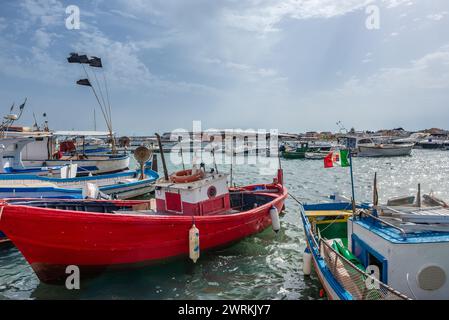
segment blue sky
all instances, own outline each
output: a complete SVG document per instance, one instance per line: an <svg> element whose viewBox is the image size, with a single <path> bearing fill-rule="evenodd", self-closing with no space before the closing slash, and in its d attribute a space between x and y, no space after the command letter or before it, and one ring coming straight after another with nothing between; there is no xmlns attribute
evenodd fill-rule
<svg viewBox="0 0 449 320"><path fill-rule="evenodd" d="M449 2L445 0L181 0L107 0L81 1L35 0L12 1L4 0L0 12L0 101L5 114L14 100L19 105L25 96L30 100L22 123L32 125L32 111L40 116L44 112L48 113L51 129L93 129L93 109L97 105L89 88L76 86L75 81L83 77L81 66L67 64L65 58L73 51L102 57L111 93L114 130L121 134L151 134L156 131L168 131L175 128L191 128L193 120L201 120L204 128L277 129L290 132L338 130L336 123L339 119L348 127L360 129L381 129L401 126L411 130L430 127L449 127ZM81 30L68 30L65 26L66 6L76 4L81 10ZM380 30L368 30L365 25L368 5L376 5L380 10ZM106 127L98 120L100 129Z"/></svg>

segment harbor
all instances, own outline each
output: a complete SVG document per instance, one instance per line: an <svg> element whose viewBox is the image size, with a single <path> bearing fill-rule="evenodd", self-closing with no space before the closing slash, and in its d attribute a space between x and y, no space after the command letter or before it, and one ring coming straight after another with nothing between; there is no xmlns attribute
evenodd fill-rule
<svg viewBox="0 0 449 320"><path fill-rule="evenodd" d="M104 67L100 57L69 53L68 64L81 64L88 78L77 81L78 85L90 87L102 112L107 131L54 131L45 113L43 124L24 126L19 122L27 111L28 98L17 108L13 105L0 126L2 167L0 174L0 294L6 299L224 299L412 300L445 299L447 290L446 275L449 270L445 254L449 239L449 214L446 182L449 171L447 164L449 131L436 128L408 131L402 128L373 131L347 130L341 121L336 122L337 132L281 133L277 130L203 129L200 121L192 121L192 130L181 130L145 136L119 136L114 131L110 103L97 97L105 95L101 85L94 86L85 65L93 69ZM427 250L426 259L415 258L414 251ZM75 283L68 282L70 270L78 274ZM147 289L138 290L133 286L136 282ZM401 262L404 258L410 261L407 269Z"/></svg>
<svg viewBox="0 0 449 320"><path fill-rule="evenodd" d="M116 0L106 1L6 0L0 13L0 302L32 301L35 306L44 306L45 301L107 301L107 310L136 311L113 301L140 302L147 311L186 318L274 318L281 311L332 311L329 301L376 301L382 308L385 301L400 301L410 306L415 301L449 300L449 66L449 5L440 1L374 0L359 1L315 0L202 1Z"/></svg>
<svg viewBox="0 0 449 320"><path fill-rule="evenodd" d="M305 276L302 270L302 255L306 247L306 241L297 203L291 198L286 199L286 213L282 219L282 227L279 233L275 234L270 230L246 239L236 245L202 255L197 264L187 260L175 261L128 272L107 273L95 279L87 280L81 291L67 291L64 286L54 286L41 283L18 250L14 248L3 249L0 267L3 271L0 279L2 296L9 299L208 299L323 299L322 286L317 275ZM439 198L448 199L447 189L441 188L445 183L449 170L448 166L441 166L447 156L446 151L431 151L415 149L410 157L376 158L358 158L354 161L356 198L368 202L372 197L372 186L374 173L378 172L379 201L385 202L390 198L416 193L418 182L422 185L423 192L434 192ZM346 168L324 171L322 161L306 160L290 160L282 162L287 187L292 194L299 195L305 203L320 203L329 202L329 195L336 193L334 185L338 185L342 196L350 197L351 185ZM257 181L258 173L257 167L250 165L235 166L235 182L239 185L246 185ZM182 165L176 166L168 164L170 171L182 169ZM223 166L223 171L228 171L231 167Z"/></svg>

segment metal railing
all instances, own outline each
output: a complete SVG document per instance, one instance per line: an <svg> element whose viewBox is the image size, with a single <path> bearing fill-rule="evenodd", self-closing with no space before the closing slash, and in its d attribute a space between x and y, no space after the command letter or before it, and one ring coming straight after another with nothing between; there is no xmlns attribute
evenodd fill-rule
<svg viewBox="0 0 449 320"><path fill-rule="evenodd" d="M354 300L410 300L409 298L385 284L371 275L360 269L339 253L328 243L323 238L319 242L320 254L325 261L328 269L341 286L351 295Z"/></svg>
<svg viewBox="0 0 449 320"><path fill-rule="evenodd" d="M380 223L395 229L399 231L402 235L404 239L407 237L407 232L403 229L395 225L384 220L369 213L365 210L361 210L358 212L361 216L362 214Z"/></svg>

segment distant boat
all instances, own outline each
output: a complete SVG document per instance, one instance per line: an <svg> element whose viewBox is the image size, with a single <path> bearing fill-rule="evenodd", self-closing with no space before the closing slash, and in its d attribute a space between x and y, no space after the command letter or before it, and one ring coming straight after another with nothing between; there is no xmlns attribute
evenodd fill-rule
<svg viewBox="0 0 449 320"><path fill-rule="evenodd" d="M302 142L295 146L284 146L284 147L281 151L281 156L286 159L305 159L305 155L306 153L309 149L309 144L306 142Z"/></svg>
<svg viewBox="0 0 449 320"><path fill-rule="evenodd" d="M391 144L377 144L374 143L370 144L359 144L358 149L357 155L360 157L384 157L405 156L410 156L413 148L415 144L397 144L399 145Z"/></svg>
<svg viewBox="0 0 449 320"><path fill-rule="evenodd" d="M438 150L443 150L448 148L449 146L449 142L446 140L442 138L429 137L428 139L422 140L417 144L419 148L423 149Z"/></svg>
<svg viewBox="0 0 449 320"><path fill-rule="evenodd" d="M171 175L170 181L159 181L156 186L156 201L73 201L53 200L7 201L2 204L1 211L0 227L24 256L42 282L53 283L64 281L67 275L65 271L67 266L74 265L79 266L82 277L108 269L127 268L145 265L177 257L190 257L195 263L200 256L200 252L228 245L264 230L272 226L275 231L279 231L279 214L283 209L287 191L280 178L282 171L272 183L233 188L227 188L227 175L191 169Z"/></svg>

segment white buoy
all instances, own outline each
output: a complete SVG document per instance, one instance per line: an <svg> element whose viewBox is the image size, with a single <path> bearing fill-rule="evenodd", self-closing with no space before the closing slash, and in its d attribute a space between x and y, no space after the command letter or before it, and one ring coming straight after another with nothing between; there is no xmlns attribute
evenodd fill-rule
<svg viewBox="0 0 449 320"><path fill-rule="evenodd" d="M196 227L194 223L189 232L189 254L190 260L191 258L195 264L198 259L199 259L200 254L199 235L199 231Z"/></svg>
<svg viewBox="0 0 449 320"><path fill-rule="evenodd" d="M303 274L307 276L308 276L311 274L312 268L312 255L308 247L304 250L303 257Z"/></svg>
<svg viewBox="0 0 449 320"><path fill-rule="evenodd" d="M273 229L276 233L280 231L280 221L279 214L277 208L273 206L270 210L269 212L271 217L272 223L272 227Z"/></svg>

